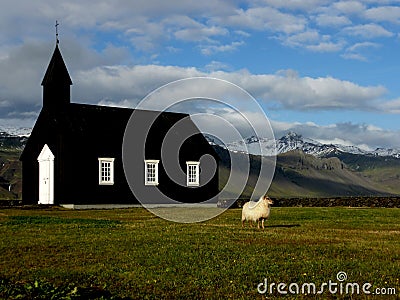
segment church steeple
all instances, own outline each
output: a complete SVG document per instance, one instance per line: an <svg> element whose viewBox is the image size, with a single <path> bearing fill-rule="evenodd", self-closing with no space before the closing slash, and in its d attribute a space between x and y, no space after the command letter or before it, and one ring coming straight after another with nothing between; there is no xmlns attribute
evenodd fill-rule
<svg viewBox="0 0 400 300"><path fill-rule="evenodd" d="M72 82L58 46L58 43L56 43L56 47L53 54L48 67L46 71L45 75L41 84L43 87L43 108L57 109L62 107L70 103L70 87L72 84Z"/></svg>

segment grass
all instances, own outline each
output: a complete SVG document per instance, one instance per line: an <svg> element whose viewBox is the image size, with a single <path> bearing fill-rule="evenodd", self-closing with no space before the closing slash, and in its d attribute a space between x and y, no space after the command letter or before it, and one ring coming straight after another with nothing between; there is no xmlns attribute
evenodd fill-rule
<svg viewBox="0 0 400 300"><path fill-rule="evenodd" d="M336 275L340 270L348 274L347 282L372 283L371 291L378 287L395 287L398 295L400 291L400 209L357 209L341 208L273 208L271 217L264 231L248 227L240 228L240 210L234 208L207 222L192 224L172 223L156 217L143 209L76 211L59 209L33 210L0 209L0 254L0 298L24 296L24 298L57 295L56 298L84 298L181 299L263 299L276 297L279 293L260 295L256 286L267 278L268 282L303 283L313 282L318 286L330 280L337 282ZM287 295L284 299L311 298L307 294L296 297ZM325 292L323 298L345 298ZM197 210L191 209L185 212L194 215ZM365 299L360 295L353 295L353 299ZM380 297L376 299L390 299L390 296Z"/></svg>

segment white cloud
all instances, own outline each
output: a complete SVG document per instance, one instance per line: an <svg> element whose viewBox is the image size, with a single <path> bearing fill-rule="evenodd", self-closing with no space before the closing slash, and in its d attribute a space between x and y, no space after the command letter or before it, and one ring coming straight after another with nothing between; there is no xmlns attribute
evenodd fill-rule
<svg viewBox="0 0 400 300"><path fill-rule="evenodd" d="M360 14L365 11L366 6L359 1L338 1L333 4L333 8L343 13L350 14Z"/></svg>
<svg viewBox="0 0 400 300"><path fill-rule="evenodd" d="M392 37L394 34L383 27L379 25L375 24L365 24L361 25L358 25L347 27L343 30L343 32L351 36L357 36L369 39L381 37Z"/></svg>
<svg viewBox="0 0 400 300"><path fill-rule="evenodd" d="M218 61L212 61L204 67L209 72L214 72L224 70L231 70L232 67L229 65L225 63Z"/></svg>
<svg viewBox="0 0 400 300"><path fill-rule="evenodd" d="M364 16L368 19L375 21L380 21L396 23L400 23L400 7L398 6L384 6L380 7L374 7L369 9L365 11Z"/></svg>
<svg viewBox="0 0 400 300"><path fill-rule="evenodd" d="M318 7L327 3L329 1L323 0L301 0L303 1L295 0L284 0L286 1L278 0L265 0L262 2L277 8L281 8L291 10L296 10L311 11Z"/></svg>
<svg viewBox="0 0 400 300"><path fill-rule="evenodd" d="M388 113L395 114L400 114L400 98L398 99L396 99L389 101L381 103L379 107L381 111Z"/></svg>
<svg viewBox="0 0 400 300"><path fill-rule="evenodd" d="M308 77L300 77L294 72L290 70L283 71L276 74L251 74L245 71L229 72L220 71L212 72L203 72L195 68L186 68L170 66L144 65L131 67L119 66L98 68L77 73L74 95L83 100L95 103L103 99L110 100L117 102L126 99L137 101L154 89L164 84L178 79L196 76L209 76L223 79L233 82L248 91L259 100L271 106L278 105L279 108L285 108L302 111L307 110L354 109L364 110L372 109L379 99L387 92L383 86L361 86L349 81L345 81L331 77L312 78Z"/></svg>
<svg viewBox="0 0 400 300"><path fill-rule="evenodd" d="M290 36L285 39L285 43L288 45L293 46L298 46L306 44L313 43L317 42L320 38L318 31L314 30L309 30L307 31L298 33Z"/></svg>
<svg viewBox="0 0 400 300"><path fill-rule="evenodd" d="M241 41L237 41L235 42L230 43L232 44L220 45L210 45L201 47L201 53L205 55L211 55L215 53L222 52L228 52L235 51L236 49L244 44L245 43Z"/></svg>
<svg viewBox="0 0 400 300"><path fill-rule="evenodd" d="M339 27L351 24L352 23L348 17L344 16L333 15L325 14L321 14L316 17L315 20L318 26L325 27Z"/></svg>
<svg viewBox="0 0 400 300"><path fill-rule="evenodd" d="M294 72L290 70L288 71L283 71L273 75L255 75L243 73L239 73L227 74L226 79L236 83L246 89L257 98L268 104L278 103L283 108L298 110L318 110L341 109L357 109L364 110L374 106L375 101L381 97L386 93L386 89L381 86L364 87L349 81L340 80L332 77L321 77L317 78L305 77L300 77Z"/></svg>
<svg viewBox="0 0 400 300"><path fill-rule="evenodd" d="M220 23L240 28L259 30L269 30L275 32L293 33L296 32L301 31L305 28L306 20L304 17L291 14L283 13L276 9L269 7L256 7L254 8L250 8L246 10L238 9L230 16L214 18Z"/></svg>
<svg viewBox="0 0 400 300"><path fill-rule="evenodd" d="M313 45L308 45L306 48L309 50L316 52L337 52L343 49L343 42L336 42L338 43L330 42L320 42L319 44Z"/></svg>
<svg viewBox="0 0 400 300"><path fill-rule="evenodd" d="M207 40L211 37L216 36L226 35L228 34L228 30L227 29L215 26L207 27L203 25L201 25L191 28L187 28L176 31L174 35L178 39L189 41L200 41Z"/></svg>
<svg viewBox="0 0 400 300"><path fill-rule="evenodd" d="M308 30L303 32L297 33L289 36L281 35L279 38L285 45L297 48L301 48L309 50L313 52L337 52L344 48L343 47L345 43L344 41L331 41L331 36L327 35L322 35L316 30Z"/></svg>
<svg viewBox="0 0 400 300"><path fill-rule="evenodd" d="M380 47L380 45L376 43L368 42L364 42L362 43L357 43L353 45L347 49L346 50L354 52L355 51L359 51L360 49L369 48L375 48Z"/></svg>
<svg viewBox="0 0 400 300"><path fill-rule="evenodd" d="M355 60L362 61L366 62L368 59L363 55L359 53L347 52L346 52L340 56L344 57L343 58L351 60Z"/></svg>
<svg viewBox="0 0 400 300"><path fill-rule="evenodd" d="M376 43L368 42L363 42L361 43L357 43L347 48L344 54L342 54L342 57L346 59L350 59L364 61L368 61L367 57L364 53L369 50L371 49L375 49L381 47L381 45Z"/></svg>

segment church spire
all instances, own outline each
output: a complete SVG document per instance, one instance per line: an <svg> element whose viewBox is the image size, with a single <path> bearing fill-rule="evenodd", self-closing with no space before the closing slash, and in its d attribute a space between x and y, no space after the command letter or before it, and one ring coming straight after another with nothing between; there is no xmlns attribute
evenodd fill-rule
<svg viewBox="0 0 400 300"><path fill-rule="evenodd" d="M72 85L72 82L58 46L58 32L56 32L57 41L56 42L56 46L53 54L41 84L43 87L43 108L59 108L65 105L70 103L70 85Z"/></svg>

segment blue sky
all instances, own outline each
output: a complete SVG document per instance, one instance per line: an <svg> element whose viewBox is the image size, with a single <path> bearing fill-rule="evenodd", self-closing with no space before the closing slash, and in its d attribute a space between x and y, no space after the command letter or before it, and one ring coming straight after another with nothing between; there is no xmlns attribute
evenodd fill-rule
<svg viewBox="0 0 400 300"><path fill-rule="evenodd" d="M136 1L52 1L2 0L0 15L0 126L32 126L41 108L41 81L55 45L55 20L59 20L60 47L73 81L72 96L74 102L127 106L133 107L152 90L171 81L196 76L209 76L228 80L247 90L260 104L269 119L277 138L291 130L320 141L356 145L366 149L381 147L400 148L400 63L400 1L381 0L345 1L305 0L205 1L164 1L158 0Z"/></svg>

